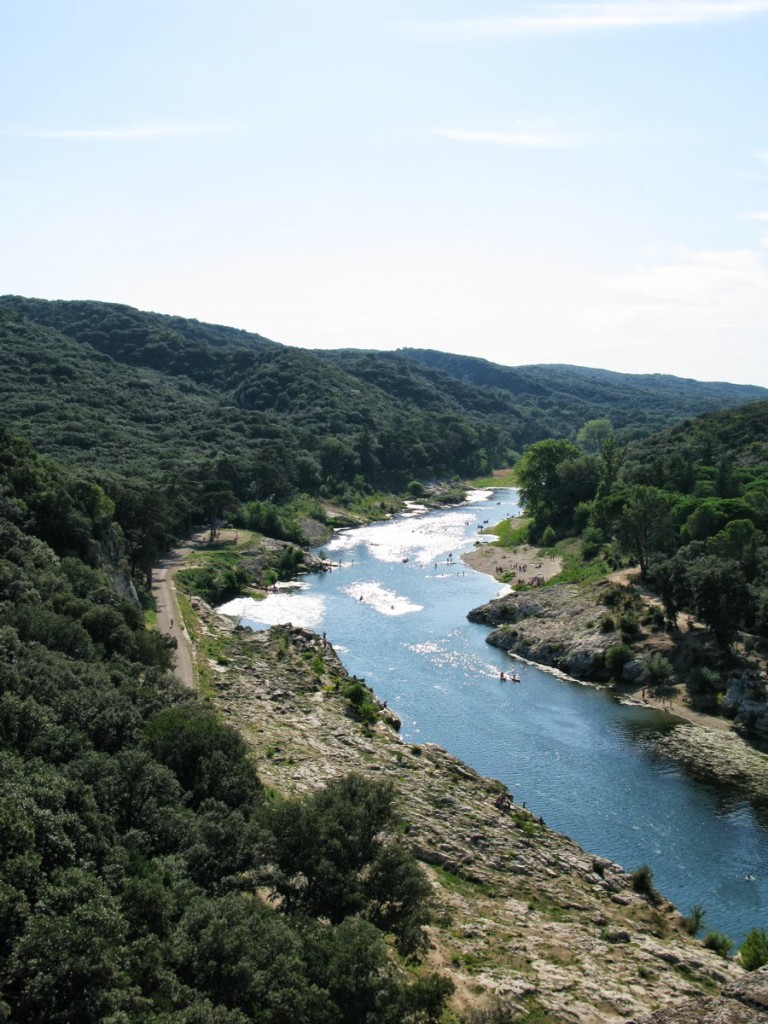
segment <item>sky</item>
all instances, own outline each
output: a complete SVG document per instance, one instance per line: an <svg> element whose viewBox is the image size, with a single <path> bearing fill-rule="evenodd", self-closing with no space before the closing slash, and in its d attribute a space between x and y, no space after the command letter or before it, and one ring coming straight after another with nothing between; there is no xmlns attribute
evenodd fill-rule
<svg viewBox="0 0 768 1024"><path fill-rule="evenodd" d="M107 301L252 330L282 343L312 348L432 348L510 364L557 363L768 385L768 0L506 0L6 0L0 15L3 50L0 81L0 294Z"/></svg>

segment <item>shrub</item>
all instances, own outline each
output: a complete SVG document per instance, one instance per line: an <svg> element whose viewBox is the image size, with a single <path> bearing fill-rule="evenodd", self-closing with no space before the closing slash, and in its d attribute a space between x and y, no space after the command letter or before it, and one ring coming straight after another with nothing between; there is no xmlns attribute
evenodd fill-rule
<svg viewBox="0 0 768 1024"><path fill-rule="evenodd" d="M742 967L748 971L754 971L768 963L768 930L761 928L754 928L747 935L739 951L739 957Z"/></svg>
<svg viewBox="0 0 768 1024"><path fill-rule="evenodd" d="M622 634L630 638L635 637L639 631L639 627L636 618L630 614L624 613L619 617L618 626Z"/></svg>
<svg viewBox="0 0 768 1024"><path fill-rule="evenodd" d="M719 689L720 675L714 670L706 666L695 666L691 671L688 680L688 686L691 691L705 693Z"/></svg>
<svg viewBox="0 0 768 1024"><path fill-rule="evenodd" d="M541 539L541 543L543 547L553 547L557 541L557 534L550 524L548 525L543 532Z"/></svg>
<svg viewBox="0 0 768 1024"><path fill-rule="evenodd" d="M604 633L613 632L615 629L615 621L613 617L607 613L603 613L598 619L600 631Z"/></svg>
<svg viewBox="0 0 768 1024"><path fill-rule="evenodd" d="M701 904L696 903L690 909L688 915L684 915L682 921L684 930L693 937L700 931L704 924L705 912Z"/></svg>
<svg viewBox="0 0 768 1024"><path fill-rule="evenodd" d="M594 526L588 526L583 531L581 537L581 554L583 559L587 561L592 559L598 555L602 546L604 539L602 531Z"/></svg>
<svg viewBox="0 0 768 1024"><path fill-rule="evenodd" d="M724 958L728 959L733 944L731 939L719 932L712 931L708 933L703 941L704 947L713 951Z"/></svg>
<svg viewBox="0 0 768 1024"><path fill-rule="evenodd" d="M657 903L660 897L658 892L653 885L653 872L649 865L643 864L631 873L632 887L634 891L645 896L653 903Z"/></svg>
<svg viewBox="0 0 768 1024"><path fill-rule="evenodd" d="M625 664L631 660L632 656L631 649L624 643L613 645L606 650L604 656L604 661L606 668L613 677L620 677Z"/></svg>
<svg viewBox="0 0 768 1024"><path fill-rule="evenodd" d="M656 685L667 683L671 678L674 672L672 664L665 656L658 652L654 652L645 660L645 666L651 678Z"/></svg>
<svg viewBox="0 0 768 1024"><path fill-rule="evenodd" d="M648 626L654 631L660 631L664 629L665 621L663 609L655 605L649 606L643 617L643 623Z"/></svg>

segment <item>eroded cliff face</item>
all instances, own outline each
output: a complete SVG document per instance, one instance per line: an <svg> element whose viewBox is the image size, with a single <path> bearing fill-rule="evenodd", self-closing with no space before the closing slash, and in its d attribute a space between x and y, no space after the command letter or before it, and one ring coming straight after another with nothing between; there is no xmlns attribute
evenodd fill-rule
<svg viewBox="0 0 768 1024"><path fill-rule="evenodd" d="M662 899L657 906L633 890L631 878L618 865L592 856L518 806L497 807L503 784L483 777L438 746L405 744L384 716L372 726L364 726L342 694L350 679L330 644L308 631L285 626L256 633L237 628L195 600L198 622L191 631L199 643L215 639L217 655L203 666L213 702L250 743L261 779L285 794L306 791L339 774L354 771L392 780L397 791L407 839L433 883L436 907L427 960L456 982L456 1007L479 1006L497 994L529 1009L539 1007L564 1024L616 1024L663 1007L714 994L744 973L685 935L677 910Z"/></svg>

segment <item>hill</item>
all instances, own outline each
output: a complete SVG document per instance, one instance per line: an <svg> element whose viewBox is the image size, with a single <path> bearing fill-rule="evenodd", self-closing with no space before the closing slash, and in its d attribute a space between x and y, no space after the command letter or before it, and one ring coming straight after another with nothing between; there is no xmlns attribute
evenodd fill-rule
<svg viewBox="0 0 768 1024"><path fill-rule="evenodd" d="M5 295L0 300L0 426L31 440L41 451L85 473L106 490L130 539L132 566L148 565L171 536L188 532L192 523L209 523L238 514L242 524L283 539L301 540L300 522L309 514L323 517L318 501L373 517L387 511L381 492L403 492L411 482L474 478L513 461L526 446L547 436L574 437L589 419L611 416L619 440L644 436L683 417L768 394L761 389L666 378L648 378L568 367L501 367L479 360L434 353L316 352L290 347L246 331L94 301L50 301Z"/></svg>
<svg viewBox="0 0 768 1024"><path fill-rule="evenodd" d="M768 388L722 382L705 382L662 374L636 375L563 364L536 364L512 367L496 364L483 359L428 350L404 348L397 353L424 366L438 369L460 381L497 390L515 397L518 410L533 427L523 434L526 443L548 437L572 437L586 420L608 416L622 441L660 430L681 418L719 410L768 397Z"/></svg>
<svg viewBox="0 0 768 1024"><path fill-rule="evenodd" d="M30 435L41 448L67 461L135 472L145 464L195 467L222 454L238 462L247 444L253 466L245 473L258 483L253 497L268 497L279 483L263 463L277 463L285 490L342 490L360 476L375 486L403 486L407 479L482 473L508 460L510 453L544 437L572 437L590 419L609 416L620 439L647 435L688 417L768 397L766 389L732 384L712 384L659 375L638 376L572 366L502 366L479 359L410 348L394 353L350 351L316 352L289 347L242 330L95 301L50 301L8 295L0 298L0 391L5 403L2 424Z"/></svg>

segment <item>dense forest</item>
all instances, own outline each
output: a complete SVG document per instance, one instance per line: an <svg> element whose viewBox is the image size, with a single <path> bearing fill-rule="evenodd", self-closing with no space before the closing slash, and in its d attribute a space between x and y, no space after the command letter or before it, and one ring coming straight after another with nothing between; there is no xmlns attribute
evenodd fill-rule
<svg viewBox="0 0 768 1024"><path fill-rule="evenodd" d="M170 671L172 652L166 639L146 628L137 604L118 594L104 568L120 554L120 529L113 522L115 506L101 489L36 454L28 443L2 432L0 442L0 766L4 794L0 807L0 1019L16 1022L103 1022L319 1024L434 1021L452 987L448 981L406 965L419 957L428 910L428 884L401 840L390 786L348 775L303 799L280 801L265 792L241 736L180 687Z"/></svg>
<svg viewBox="0 0 768 1024"><path fill-rule="evenodd" d="M616 437L625 443L663 430L676 420L768 398L765 388L724 383L707 383L660 374L643 375L625 374L578 366L549 364L510 367L492 363L482 359L435 351L434 350L400 349L397 354L446 373L465 383L494 389L513 396L525 423L522 438L524 444L551 437L573 438L585 422L601 417L610 417Z"/></svg>
<svg viewBox="0 0 768 1024"><path fill-rule="evenodd" d="M622 447L616 439L606 418L583 427L576 443L554 438L529 446L518 466L521 495L532 518L528 535L547 544L563 536L580 535L586 560L604 558L616 568L626 558L639 565L641 579L660 594L668 623L673 626L680 611L692 612L709 628L726 658L739 631L768 639L768 401L708 415L681 424L665 433Z"/></svg>

